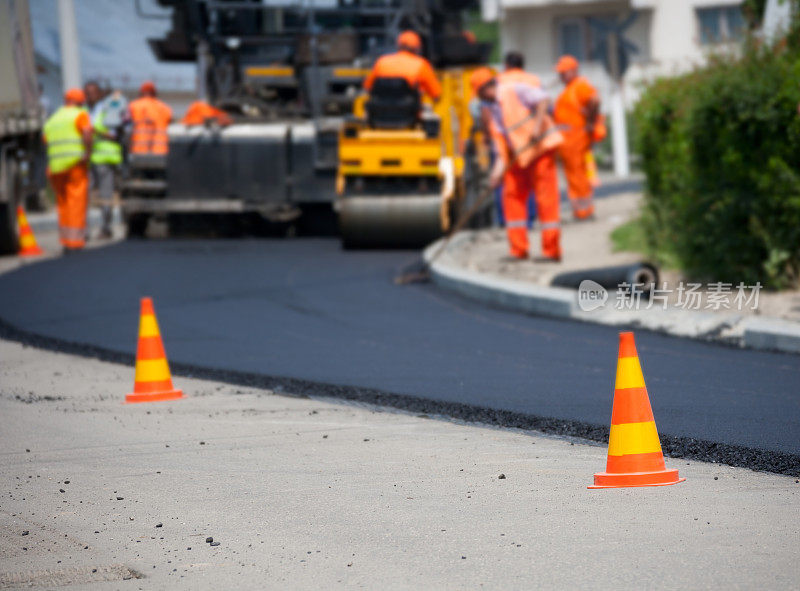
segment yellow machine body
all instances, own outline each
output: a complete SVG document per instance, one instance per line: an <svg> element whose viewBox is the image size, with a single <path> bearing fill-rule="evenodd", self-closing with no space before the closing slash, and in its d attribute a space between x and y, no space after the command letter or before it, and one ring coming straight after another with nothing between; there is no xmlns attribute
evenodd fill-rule
<svg viewBox="0 0 800 591"><path fill-rule="evenodd" d="M472 126L468 105L472 97L468 82L470 69L453 69L436 72L443 88L440 100L424 109L420 125L407 129L373 129L367 124L366 111L367 96L360 96L354 103L353 116L342 125L339 135L339 154L336 184L340 225L345 245L370 246L373 239L385 246L421 246L440 236L448 230L464 196L464 160L461 153ZM425 124L426 119L439 119L438 133L432 134Z"/></svg>

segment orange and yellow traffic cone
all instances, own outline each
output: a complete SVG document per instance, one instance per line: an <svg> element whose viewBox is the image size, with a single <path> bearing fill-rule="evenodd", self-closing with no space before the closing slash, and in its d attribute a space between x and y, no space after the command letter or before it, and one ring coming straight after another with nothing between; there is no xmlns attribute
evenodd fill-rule
<svg viewBox="0 0 800 591"><path fill-rule="evenodd" d="M141 299L140 321L136 363L134 391L126 396L125 403L149 402L184 398L182 391L174 388L151 298L147 297Z"/></svg>
<svg viewBox="0 0 800 591"><path fill-rule="evenodd" d="M686 480L679 477L677 469L666 469L662 451L632 332L621 332L620 339L618 361L610 433L606 472L594 474L594 484L588 489L670 485Z"/></svg>
<svg viewBox="0 0 800 591"><path fill-rule="evenodd" d="M22 206L17 206L17 213L19 232L19 242L20 248L18 254L20 256L38 256L45 253L38 245Z"/></svg>

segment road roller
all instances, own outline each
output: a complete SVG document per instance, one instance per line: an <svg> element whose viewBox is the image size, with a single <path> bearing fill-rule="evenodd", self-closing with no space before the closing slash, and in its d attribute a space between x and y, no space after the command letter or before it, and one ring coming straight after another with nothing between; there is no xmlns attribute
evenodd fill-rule
<svg viewBox="0 0 800 591"><path fill-rule="evenodd" d="M143 234L152 218L170 223L200 214L218 219L246 217L285 235L331 234L337 200L335 180L339 166L337 145L343 119L351 115L364 78L377 58L395 50L398 32L413 28L423 40L423 54L438 70L487 63L492 45L465 36L464 22L469 10L478 8L478 0L280 0L157 0L157 4L171 12L171 27L163 36L147 40L157 60L168 62L196 62L199 98L227 112L233 121L230 126L173 124L169 129L169 153L165 158L132 158L122 185L122 207L131 234ZM456 162L444 160L435 133L422 131L421 122L406 123L405 143L425 155L411 169L406 161L393 166L388 157L375 160L379 168L385 160L392 178L400 168L411 189L391 183L391 190L426 194L457 174ZM355 200L346 227L370 227L371 208L359 209ZM372 134L370 148L396 150L395 138L381 138ZM412 214L429 223L433 200L419 199L420 207ZM384 108L375 131L404 133L394 122L387 128L381 124L391 109ZM139 3L135 3L141 18L155 17ZM364 182L362 197L374 189L372 182ZM434 125L432 112L426 115L426 126ZM401 216L401 237L408 226ZM362 132L350 125L357 141ZM442 129L450 129L443 119Z"/></svg>
<svg viewBox="0 0 800 591"><path fill-rule="evenodd" d="M468 82L469 68L457 68L436 72L442 84L442 96L436 104L422 102L419 93L402 78L380 78L375 81L371 93L354 101L353 116L345 120L340 128L338 166L336 180L336 205L342 243L345 248L412 248L424 246L447 233L465 204L464 161L460 148L468 138L471 122L468 106L471 96Z"/></svg>

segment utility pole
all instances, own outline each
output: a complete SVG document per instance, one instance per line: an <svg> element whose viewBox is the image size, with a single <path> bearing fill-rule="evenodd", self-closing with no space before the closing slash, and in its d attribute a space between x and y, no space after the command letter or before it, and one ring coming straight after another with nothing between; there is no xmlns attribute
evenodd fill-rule
<svg viewBox="0 0 800 591"><path fill-rule="evenodd" d="M79 43L75 13L74 0L58 0L59 34L61 57L61 65L62 85L64 91L74 87L81 87L82 81L80 62Z"/></svg>
<svg viewBox="0 0 800 591"><path fill-rule="evenodd" d="M623 86L621 70L619 60L619 31L611 31L608 36L607 44L609 72L611 81L610 111L612 128L612 148L614 164L614 172L617 177L627 177L630 173L628 137L623 95Z"/></svg>

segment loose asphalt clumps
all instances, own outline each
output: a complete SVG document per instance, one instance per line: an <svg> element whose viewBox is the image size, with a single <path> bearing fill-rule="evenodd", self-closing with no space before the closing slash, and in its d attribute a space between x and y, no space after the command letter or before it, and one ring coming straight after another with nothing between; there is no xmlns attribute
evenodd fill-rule
<svg viewBox="0 0 800 591"><path fill-rule="evenodd" d="M609 427L573 420L559 419L456 402L434 400L408 395L396 394L369 388L335 385L293 378L277 377L247 372L207 368L190 364L169 362L173 375L224 382L234 385L278 391L280 395L296 397L324 397L397 409L412 413L439 416L466 422L517 429L538 431L547 434L580 438L603 443L608 443ZM680 437L659 433L663 452L668 456L721 464L793 476L800 476L800 455L722 443L688 437ZM45 350L82 356L132 366L135 362L135 355L101 347L38 335L19 329L0 318L0 338Z"/></svg>

